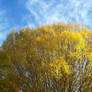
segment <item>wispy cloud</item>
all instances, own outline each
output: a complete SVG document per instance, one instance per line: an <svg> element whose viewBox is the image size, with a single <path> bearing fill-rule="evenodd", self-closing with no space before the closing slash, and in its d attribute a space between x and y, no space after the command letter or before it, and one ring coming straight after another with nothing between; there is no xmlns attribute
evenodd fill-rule
<svg viewBox="0 0 92 92"><path fill-rule="evenodd" d="M24 21L27 21L27 24L30 25L35 26L42 25L46 24L55 23L59 21L63 21L67 23L70 22L74 22L81 23L90 27L91 27L92 23L91 24L92 14L92 0L27 0L25 4L25 6L29 13L27 14L23 17Z"/></svg>
<svg viewBox="0 0 92 92"><path fill-rule="evenodd" d="M0 47L2 43L5 39L8 34L9 34L11 26L10 26L8 18L6 13L8 12L4 11L6 10L0 9Z"/></svg>
<svg viewBox="0 0 92 92"><path fill-rule="evenodd" d="M0 31L4 30L7 26L8 28L8 23L7 19L5 15L6 15L6 12L4 10L0 9Z"/></svg>

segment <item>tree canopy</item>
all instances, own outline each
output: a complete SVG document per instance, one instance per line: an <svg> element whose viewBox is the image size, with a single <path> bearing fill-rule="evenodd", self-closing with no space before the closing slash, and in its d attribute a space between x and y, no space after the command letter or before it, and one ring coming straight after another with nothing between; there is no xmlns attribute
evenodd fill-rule
<svg viewBox="0 0 92 92"><path fill-rule="evenodd" d="M0 51L0 92L51 92L92 92L92 31L87 29L86 27L78 24L69 24L65 25L64 23L59 23L57 24L50 25L34 28L35 29L25 28L20 30L20 32L17 32L17 30L15 30L9 34L7 38L2 45L2 49Z"/></svg>

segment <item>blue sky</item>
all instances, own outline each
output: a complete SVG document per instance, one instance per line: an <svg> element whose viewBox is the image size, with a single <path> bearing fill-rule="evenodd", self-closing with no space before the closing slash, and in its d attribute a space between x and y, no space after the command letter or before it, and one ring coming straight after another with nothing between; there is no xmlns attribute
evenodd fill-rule
<svg viewBox="0 0 92 92"><path fill-rule="evenodd" d="M71 22L75 22L83 24L89 28L90 29L92 29L92 0L0 0L0 46L2 43L6 38L9 33L12 32L13 29L17 28L18 30L27 26L33 28L31 27L36 27L40 25L40 26L48 24L56 23L61 21L67 23Z"/></svg>

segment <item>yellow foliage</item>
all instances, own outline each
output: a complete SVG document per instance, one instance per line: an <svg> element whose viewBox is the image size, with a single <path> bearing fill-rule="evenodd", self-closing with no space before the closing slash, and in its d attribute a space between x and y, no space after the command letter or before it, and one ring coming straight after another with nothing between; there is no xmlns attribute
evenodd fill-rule
<svg viewBox="0 0 92 92"><path fill-rule="evenodd" d="M70 75L71 74L69 66L65 60L61 57L55 60L56 61L51 61L50 64L50 69L51 75L58 79L62 78L63 72L67 73L66 74L66 75Z"/></svg>
<svg viewBox="0 0 92 92"><path fill-rule="evenodd" d="M90 53L88 53L87 57L89 61L91 61L92 63L92 52Z"/></svg>
<svg viewBox="0 0 92 92"><path fill-rule="evenodd" d="M36 40L39 41L42 39L38 36Z"/></svg>
<svg viewBox="0 0 92 92"><path fill-rule="evenodd" d="M71 92L75 91L77 85L80 86L80 90L81 92L83 88L86 88L82 86L85 84L85 86L92 88L92 83L91 84L88 82L92 82L92 76L91 77L92 71L92 32L91 32L84 27L83 29L80 25L69 24L67 25L59 23L58 24L54 24L51 26L45 26L36 28L31 30L32 29L27 28L20 30L20 33L15 32L10 34L9 35L6 41L3 43L2 48L0 51L0 85L7 86L4 88L12 88L6 91L11 92L11 89L14 88L13 92L19 92L15 90L17 86L19 89L23 89L24 92L41 92L39 91L46 92L55 92L55 91L59 92L63 92L67 91ZM11 69L11 73L7 74ZM0 88L0 92L4 92L1 90L1 86ZM12 84L14 84L14 87L12 87ZM4 84L1 82L4 81ZM84 91L82 92L86 92L88 91ZM14 75L11 74L15 73L14 74ZM17 79L17 84L16 82Z"/></svg>
<svg viewBox="0 0 92 92"><path fill-rule="evenodd" d="M67 48L65 49L68 49L72 47L72 49L79 50L80 50L85 47L85 44L83 39L80 33L76 32L73 32L65 31L60 34L60 39L61 45L65 45L63 46Z"/></svg>

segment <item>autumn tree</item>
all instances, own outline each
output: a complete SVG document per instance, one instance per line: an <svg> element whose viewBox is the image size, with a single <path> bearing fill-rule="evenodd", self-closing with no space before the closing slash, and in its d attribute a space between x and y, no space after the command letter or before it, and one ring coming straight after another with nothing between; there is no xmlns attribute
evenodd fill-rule
<svg viewBox="0 0 92 92"><path fill-rule="evenodd" d="M20 30L20 32L16 32L18 31L16 30L9 34L5 42L3 43L2 48L0 51L0 86L0 91L3 92L21 92L19 91L26 92L91 92L92 90L92 39L92 31L91 31L84 27L78 24L73 24L71 23L67 25L63 23L60 23L56 24L40 27L34 29L26 28Z"/></svg>

